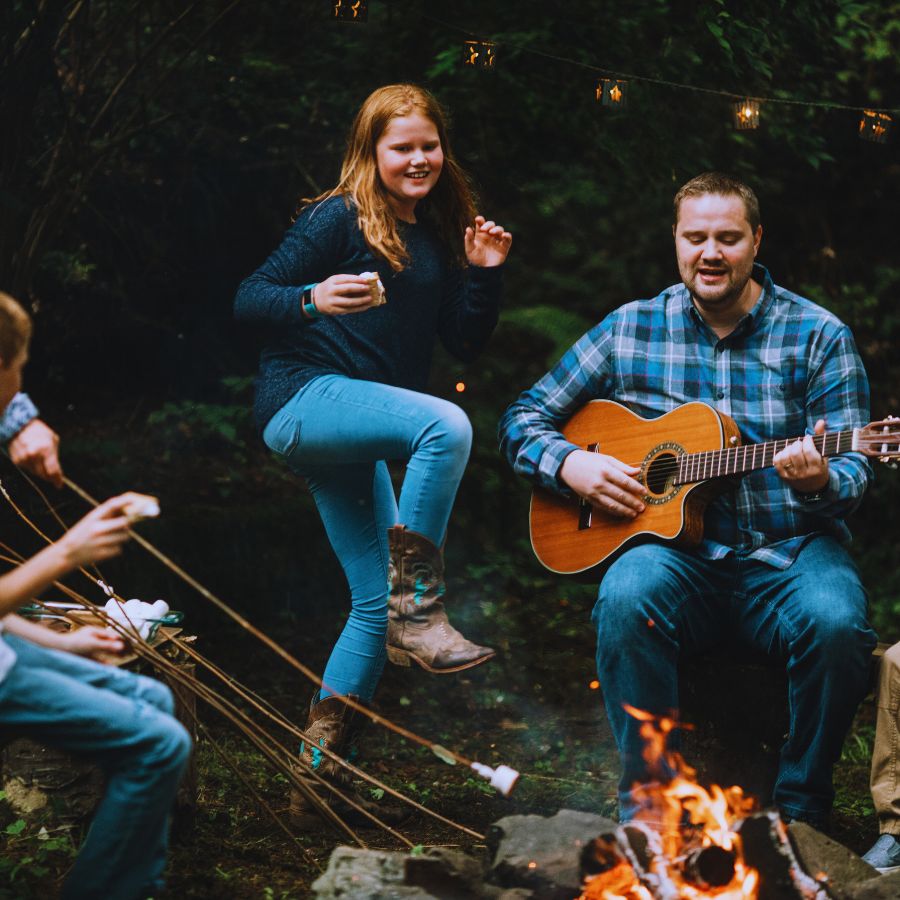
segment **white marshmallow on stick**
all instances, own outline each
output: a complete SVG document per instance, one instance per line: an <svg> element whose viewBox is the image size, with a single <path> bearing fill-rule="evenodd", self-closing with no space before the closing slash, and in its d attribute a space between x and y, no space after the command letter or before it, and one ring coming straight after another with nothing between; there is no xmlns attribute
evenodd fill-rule
<svg viewBox="0 0 900 900"><path fill-rule="evenodd" d="M478 762L471 762L471 768L483 778L489 781L490 785L504 796L509 796L519 780L520 773L508 766L503 765L493 768Z"/></svg>

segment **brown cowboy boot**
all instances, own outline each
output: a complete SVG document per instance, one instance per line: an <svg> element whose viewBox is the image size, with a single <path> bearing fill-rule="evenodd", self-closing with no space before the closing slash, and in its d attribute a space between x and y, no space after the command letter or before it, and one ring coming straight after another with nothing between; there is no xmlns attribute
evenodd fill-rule
<svg viewBox="0 0 900 900"><path fill-rule="evenodd" d="M442 598L445 592L443 560L441 551L425 536L399 525L388 529L390 556L389 579L390 587L387 641L388 660L398 665L410 666L412 660L428 671L436 674L457 672L487 661L495 655L494 649L477 645L468 640L449 623Z"/></svg>
<svg viewBox="0 0 900 900"><path fill-rule="evenodd" d="M333 753L352 761L356 751L352 741L364 720L356 711L334 696L329 696L318 702L312 701L304 730L308 738L300 745L300 764L295 771L303 778L303 768L310 768L337 788L352 801L388 825L397 825L409 816L409 810L405 807L388 805L368 800L355 790L351 773L320 750L326 748ZM321 828L324 820L317 808L299 788L291 787L288 815L293 826L301 830ZM307 777L306 782L335 813L352 825L375 827L375 823L314 779ZM349 698L359 702L352 694Z"/></svg>

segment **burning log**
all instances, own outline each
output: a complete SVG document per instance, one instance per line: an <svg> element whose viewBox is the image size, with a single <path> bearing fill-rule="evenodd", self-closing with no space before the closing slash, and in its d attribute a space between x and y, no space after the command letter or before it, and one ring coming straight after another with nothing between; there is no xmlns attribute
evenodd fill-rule
<svg viewBox="0 0 900 900"><path fill-rule="evenodd" d="M681 846L675 856L663 850L674 836L661 834L644 823L630 823L600 836L585 846L581 862L585 885L581 900L672 900L710 898L717 900L827 900L830 896L823 883L806 873L795 855L784 826L776 811L754 813L735 823L731 847L708 843L708 836L689 828L681 830Z"/></svg>
<svg viewBox="0 0 900 900"><path fill-rule="evenodd" d="M734 878L736 870L736 853L732 850L727 850L716 845L695 849L686 855L681 866L682 874L685 880L703 890L723 887L729 884Z"/></svg>
<svg viewBox="0 0 900 900"><path fill-rule="evenodd" d="M760 873L758 900L780 900L784 898L808 900L826 900L830 896L823 885L804 872L788 839L786 829L777 812L770 811L755 814L738 823L736 830L740 837L745 861Z"/></svg>

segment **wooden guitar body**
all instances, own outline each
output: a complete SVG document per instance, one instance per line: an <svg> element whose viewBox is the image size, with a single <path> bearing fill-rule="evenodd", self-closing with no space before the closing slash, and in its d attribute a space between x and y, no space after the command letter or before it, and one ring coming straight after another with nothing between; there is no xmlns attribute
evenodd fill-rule
<svg viewBox="0 0 900 900"><path fill-rule="evenodd" d="M593 577L601 574L616 552L644 540L660 539L695 546L702 537L704 507L716 490L726 486L722 481L675 484L675 460L683 455L740 446L740 435L734 420L701 402L687 403L655 419L646 420L613 401L595 400L582 407L561 430L566 438L583 449L604 453L642 469L638 479L648 489L643 499L647 509L634 519L617 519L576 498L569 499L537 487L532 494L530 514L531 545L540 562L553 572Z"/></svg>

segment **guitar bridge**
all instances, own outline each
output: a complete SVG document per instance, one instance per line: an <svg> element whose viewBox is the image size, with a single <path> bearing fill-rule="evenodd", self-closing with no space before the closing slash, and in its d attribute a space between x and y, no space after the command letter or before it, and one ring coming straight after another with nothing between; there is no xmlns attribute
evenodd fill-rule
<svg viewBox="0 0 900 900"><path fill-rule="evenodd" d="M578 530L584 530L590 528L592 524L593 505L586 499L580 498L579 503ZM586 450L589 452L599 452L599 443L592 443L587 445Z"/></svg>

